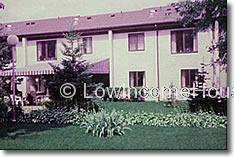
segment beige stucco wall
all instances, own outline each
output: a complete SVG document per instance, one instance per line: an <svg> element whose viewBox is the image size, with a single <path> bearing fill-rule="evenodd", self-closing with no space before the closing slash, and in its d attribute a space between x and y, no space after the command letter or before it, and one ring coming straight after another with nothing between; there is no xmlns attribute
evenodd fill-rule
<svg viewBox="0 0 234 157"><path fill-rule="evenodd" d="M156 35L154 31L148 31L150 32L145 32L145 50L143 51L133 51L129 52L128 49L128 33L116 34L114 34L114 41L113 45L114 53L114 86L117 87L122 87L123 85L127 87L129 86L129 71L145 71L145 86L148 88L157 87L156 66L156 59L157 61L156 54Z"/></svg>
<svg viewBox="0 0 234 157"><path fill-rule="evenodd" d="M109 80L113 81L112 86L116 87L125 86L129 86L129 71L145 71L145 86L148 88L154 88L158 87L158 79L157 66L159 63L159 88L168 87L173 82L174 85L179 88L181 87L181 69L199 69L200 65L204 60L205 65L206 64L210 63L211 57L210 53L207 52L208 48L211 44L211 37L210 32L198 32L198 53L182 54L171 54L171 30L159 30L157 38L157 31L149 31L145 32L145 51L128 52L128 33L113 33L113 54L111 48L110 35L106 34L100 35L96 35L92 36L93 45L93 53L84 55L83 58L91 62L99 61L107 58L114 59L109 61L113 64L113 77ZM26 62L28 65L40 63L37 60L37 55L36 41L27 41L27 56L21 42L17 46L17 67L24 67ZM63 57L61 50L63 48L62 43L67 41L63 38L57 39L57 60L60 61ZM209 77L211 78L212 71L210 66L206 68L210 75ZM157 65L157 52L159 57L159 62ZM156 100L153 98L149 98L149 100ZM158 52L157 49L157 39L158 41ZM227 82L225 80L221 82Z"/></svg>
<svg viewBox="0 0 234 157"><path fill-rule="evenodd" d="M92 36L93 44L93 53L83 55L83 59L84 59L90 62L94 62L99 61L103 59L110 58L110 53L111 52L107 51L108 47L108 35L106 34L102 35L98 35ZM27 62L28 64L29 65L46 62L54 62L52 61L37 61L37 53L36 40L28 40L27 43L27 54L25 52L21 41L17 46L17 67L24 67L26 63ZM57 61L61 61L63 57L61 50L63 50L63 46L62 44L63 42L66 43L66 39L62 38L58 38L56 39L52 39L57 41L56 49L56 53ZM26 57L27 59L27 61L26 62Z"/></svg>
<svg viewBox="0 0 234 157"><path fill-rule="evenodd" d="M199 69L200 67L200 63L204 63L206 64L210 63L211 58L211 54L209 53L208 52L208 48L211 44L211 37L209 32L199 32L198 35L198 53L180 54L171 54L171 30L163 30L159 31L159 62L160 76L159 74L160 80L160 88L167 87L173 82L174 86L180 89L181 87L181 69ZM211 74L211 68L209 65L206 70L207 70L209 74ZM208 75L209 79L212 76Z"/></svg>

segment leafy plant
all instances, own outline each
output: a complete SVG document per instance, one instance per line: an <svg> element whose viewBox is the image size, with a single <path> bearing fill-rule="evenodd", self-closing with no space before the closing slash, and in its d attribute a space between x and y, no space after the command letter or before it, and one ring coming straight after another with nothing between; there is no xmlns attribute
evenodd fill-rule
<svg viewBox="0 0 234 157"><path fill-rule="evenodd" d="M213 112L217 114L218 115L227 115L227 98L223 98L219 95L220 94L215 92L219 92L215 90L208 92L208 89L206 89L207 79L208 81L207 74L208 74L205 69L205 64L203 63L201 63L201 67L196 77L196 86L197 90L195 92L196 96L192 91L191 93L189 101L188 99L190 111L193 112ZM213 96L214 96L214 98L210 97Z"/></svg>
<svg viewBox="0 0 234 157"><path fill-rule="evenodd" d="M111 137L115 135L117 135L121 136L125 134L125 130L131 130L129 129L131 128L127 127L127 123L124 116L113 110L112 112L104 112L106 111L91 113L87 113L82 123L81 122L81 127L86 128L86 133L92 133L93 136L104 137Z"/></svg>
<svg viewBox="0 0 234 157"><path fill-rule="evenodd" d="M129 125L145 125L149 126L166 127L189 127L210 128L217 128L219 127L226 128L227 122L227 117L225 116L218 116L214 114L211 114L207 112L199 113L172 113L168 114L158 113L150 113L146 112L138 113L126 113L122 112L122 113Z"/></svg>
<svg viewBox="0 0 234 157"><path fill-rule="evenodd" d="M57 108L42 110L34 111L30 113L24 115L19 118L19 122L24 123L33 123L50 124L57 124L61 125L74 124L79 124L82 114L78 109L71 109L67 107L62 107L64 108Z"/></svg>
<svg viewBox="0 0 234 157"><path fill-rule="evenodd" d="M7 121L8 115L8 107L6 103L2 100L0 100L0 124L3 123L5 123Z"/></svg>
<svg viewBox="0 0 234 157"><path fill-rule="evenodd" d="M182 17L181 22L184 26L192 26L196 28L196 31L205 31L210 29L214 30L215 26L215 23L218 22L220 34L219 40L215 43L214 43L210 46L210 50L213 51L218 50L219 55L218 53L219 58L218 62L225 65L227 64L227 55L228 57L227 50L227 0L197 0L193 1L189 0L184 0L186 1L181 1L175 4L176 5L176 9Z"/></svg>

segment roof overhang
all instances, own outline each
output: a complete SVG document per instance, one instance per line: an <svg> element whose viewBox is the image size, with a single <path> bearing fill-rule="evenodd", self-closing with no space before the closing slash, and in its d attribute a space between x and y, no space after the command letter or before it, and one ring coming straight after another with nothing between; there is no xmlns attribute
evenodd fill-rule
<svg viewBox="0 0 234 157"><path fill-rule="evenodd" d="M183 25L179 22L168 22L166 23L156 23L141 25L122 26L118 27L101 28L97 29L82 29L76 31L82 35L80 36L93 35L107 34L109 30L111 30L115 33L124 33L128 32L145 31L162 30L179 28L183 28ZM62 31L64 32L49 32L37 34L18 34L18 36L20 39L20 40L24 37L25 37L29 40L48 39L58 38L62 38L64 37L64 33L67 33L67 31Z"/></svg>

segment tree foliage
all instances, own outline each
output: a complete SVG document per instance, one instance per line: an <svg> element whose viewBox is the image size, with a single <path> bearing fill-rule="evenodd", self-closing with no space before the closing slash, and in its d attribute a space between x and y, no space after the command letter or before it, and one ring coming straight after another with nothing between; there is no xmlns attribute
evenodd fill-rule
<svg viewBox="0 0 234 157"><path fill-rule="evenodd" d="M209 80L209 78L207 78L208 73L205 68L205 64L201 62L201 66L199 71L196 76L196 87L195 85L196 90L195 91L191 91L190 99L188 100L189 104L189 108L191 112L205 112L214 113L218 115L227 115L227 98L223 98L216 90L210 90L210 92L207 88L207 80Z"/></svg>
<svg viewBox="0 0 234 157"><path fill-rule="evenodd" d="M5 6L4 5L1 1L0 3L0 9L4 9Z"/></svg>
<svg viewBox="0 0 234 157"><path fill-rule="evenodd" d="M10 48L7 43L5 37L0 37L0 71L4 69L4 67L10 63L12 58L10 57L12 56L11 53L12 53ZM10 82L7 82L7 80L10 80L10 77L6 77L0 76L0 98L3 98L3 96L8 96L10 93Z"/></svg>
<svg viewBox="0 0 234 157"><path fill-rule="evenodd" d="M65 57L62 61L61 65L55 66L53 66L55 73L54 75L47 78L47 85L49 90L50 98L58 104L56 105L65 105L76 106L81 107L85 109L88 106L84 106L88 103L89 100L85 99L84 96L84 84L85 82L88 87L90 87L94 86L91 80L92 76L89 71L89 69L90 65L83 59L82 58L82 54L81 50L83 44L79 43L80 39L80 35L73 31L70 32L65 34L65 38L67 39L67 43L63 43L63 48L62 52ZM61 86L65 83L70 83L74 85L76 89L76 93L74 97L70 99L66 99L60 94L60 90Z"/></svg>
<svg viewBox="0 0 234 157"><path fill-rule="evenodd" d="M179 13L182 17L181 23L185 26L195 26L197 32L198 31L205 31L211 28L214 29L215 24L216 20L219 24L219 28L220 34L218 42L213 45L212 44L209 51L216 50L216 48L219 52L219 56L220 60L219 61L223 64L227 64L227 1L225 0L198 0L190 1L192 0L188 0L177 3L177 9Z"/></svg>

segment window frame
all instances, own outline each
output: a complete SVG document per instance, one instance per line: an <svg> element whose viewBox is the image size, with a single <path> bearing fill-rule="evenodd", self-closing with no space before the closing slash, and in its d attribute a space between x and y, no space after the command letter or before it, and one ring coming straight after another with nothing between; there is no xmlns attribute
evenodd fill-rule
<svg viewBox="0 0 234 157"><path fill-rule="evenodd" d="M55 39L50 39L46 40L40 40L36 41L36 49L37 57L37 61L41 62L46 61L50 61L57 60L57 40ZM52 42L50 41L55 41L55 50L54 54L55 52L55 57L51 58L47 57L49 56L48 49L48 45L47 47L46 50L47 48L46 52L47 50L46 54L46 58L44 60L40 60L39 54L38 51L38 44L42 42Z"/></svg>
<svg viewBox="0 0 234 157"><path fill-rule="evenodd" d="M81 38L82 42L82 49L81 50L82 54L86 55L87 54L93 54L93 37L91 36L86 36ZM85 50L84 42L84 39L86 39L89 38L91 39L91 52L87 52L83 51Z"/></svg>
<svg viewBox="0 0 234 157"><path fill-rule="evenodd" d="M182 75L182 71L186 71L184 70L189 71L189 80L191 83L191 72L192 70L196 70L197 75L199 71L199 69L197 68L191 68L187 69L180 69L180 76L181 88L193 88L193 84L192 87L189 87L183 86L183 81L182 77L183 79ZM196 76L196 75L195 74L195 76Z"/></svg>
<svg viewBox="0 0 234 157"><path fill-rule="evenodd" d="M185 32L188 31L194 31L194 29L179 29L177 30L171 30L170 33L170 37L171 53L172 55L183 54L194 54L198 53L198 32L196 32L195 37L193 34L193 50L191 51L184 51L185 47ZM177 34L175 33L178 32L182 32L183 51L181 52L176 51L178 50L174 51L173 50L173 33ZM175 37L176 39L176 34Z"/></svg>
<svg viewBox="0 0 234 157"><path fill-rule="evenodd" d="M39 76L34 79L39 79L38 80L37 84L38 88L37 86L37 92L41 92L45 93L46 91L45 83L43 77L41 76ZM44 89L44 90L41 89L45 88ZM35 81L36 81L37 80L35 80Z"/></svg>
<svg viewBox="0 0 234 157"><path fill-rule="evenodd" d="M130 52L145 51L145 32L138 32L136 33L129 33L128 36L128 51ZM136 49L132 50L131 51L130 42L130 36L135 36L137 40L136 42L136 46L137 48ZM139 47L138 44L139 41L138 38L139 35L143 35L143 48L141 49L138 48Z"/></svg>
<svg viewBox="0 0 234 157"><path fill-rule="evenodd" d="M130 88L134 88L145 87L146 83L146 72L143 70L139 71L128 71L128 84ZM136 80L135 79L134 82L136 81L136 85L137 84L136 86L132 85L134 86L131 86L131 73L135 73L136 75ZM139 74L140 73L142 72L143 74L143 82L142 86L139 86L138 84Z"/></svg>

